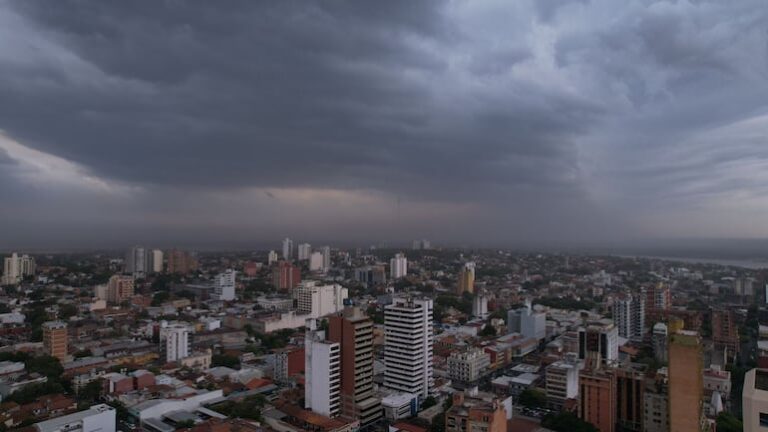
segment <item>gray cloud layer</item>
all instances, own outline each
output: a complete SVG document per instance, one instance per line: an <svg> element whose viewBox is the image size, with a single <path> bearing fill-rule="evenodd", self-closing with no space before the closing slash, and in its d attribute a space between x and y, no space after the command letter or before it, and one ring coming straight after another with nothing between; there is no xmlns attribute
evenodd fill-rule
<svg viewBox="0 0 768 432"><path fill-rule="evenodd" d="M767 235L755 221L768 209L765 134L768 9L762 0L726 4L719 1L575 1L559 0L511 2L267 2L139 1L57 2L0 0L0 126L10 144L0 145L1 235L13 244L138 242L183 243L276 239L286 235L345 240L431 236L449 242L562 242L678 236Z"/></svg>

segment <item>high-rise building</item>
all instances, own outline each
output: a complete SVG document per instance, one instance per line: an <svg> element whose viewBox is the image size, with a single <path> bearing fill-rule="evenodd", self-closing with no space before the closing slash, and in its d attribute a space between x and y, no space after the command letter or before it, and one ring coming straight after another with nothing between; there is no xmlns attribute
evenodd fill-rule
<svg viewBox="0 0 768 432"><path fill-rule="evenodd" d="M764 369L752 369L745 374L742 396L743 426L743 432L762 432L768 430L768 370Z"/></svg>
<svg viewBox="0 0 768 432"><path fill-rule="evenodd" d="M163 260L164 256L163 251L155 248L152 252L152 262L151 271L154 273L163 273Z"/></svg>
<svg viewBox="0 0 768 432"><path fill-rule="evenodd" d="M362 283L366 287L372 287L386 284L386 270L384 265L374 265L372 266L368 266L355 269L354 278L357 281Z"/></svg>
<svg viewBox="0 0 768 432"><path fill-rule="evenodd" d="M629 432L640 432L644 431L643 419L644 415L644 404L645 376L643 372L630 366L619 368L615 370L616 380L616 397L617 419L618 430Z"/></svg>
<svg viewBox="0 0 768 432"><path fill-rule="evenodd" d="M274 250L270 250L268 254L268 265L270 265L270 266L274 263L278 261L278 255Z"/></svg>
<svg viewBox="0 0 768 432"><path fill-rule="evenodd" d="M682 432L699 431L701 426L702 413L703 381L703 364L701 340L697 332L682 330L669 336L669 364L668 368L669 380L669 396L670 432Z"/></svg>
<svg viewBox="0 0 768 432"><path fill-rule="evenodd" d="M393 390L410 393L417 395L422 399L428 397L434 384L433 375L433 301L429 299L419 299L411 297L394 297L392 304L385 306L385 334L384 359L386 368L385 373L384 385Z"/></svg>
<svg viewBox="0 0 768 432"><path fill-rule="evenodd" d="M390 275L393 280L401 278L406 276L407 272L407 259L403 253L399 253L394 256L390 261Z"/></svg>
<svg viewBox="0 0 768 432"><path fill-rule="evenodd" d="M57 358L63 362L67 360L68 356L68 344L67 323L60 321L50 321L43 324L43 345L46 354Z"/></svg>
<svg viewBox="0 0 768 432"><path fill-rule="evenodd" d="M345 301L348 297L348 290L338 284L319 285L316 281L305 281L298 285L293 291L293 297L297 303L297 312L304 314L311 314L312 317L317 318L342 311L345 305Z"/></svg>
<svg viewBox="0 0 768 432"><path fill-rule="evenodd" d="M317 329L316 319L308 320L308 330L305 336L305 408L309 409L327 417L337 417L341 412L341 348L340 343L330 341L325 338L325 332Z"/></svg>
<svg viewBox="0 0 768 432"><path fill-rule="evenodd" d="M125 273L131 275L135 279L143 279L147 276L148 270L148 258L146 248L137 246L128 250L125 261Z"/></svg>
<svg viewBox="0 0 768 432"><path fill-rule="evenodd" d="M453 400L452 406L445 412L445 432L507 432L507 412L502 402L496 399L489 401L479 398L466 395L460 392L455 392L452 396Z"/></svg>
<svg viewBox="0 0 768 432"><path fill-rule="evenodd" d="M296 287L301 281L301 270L299 267L295 266L289 261L279 261L277 266L274 267L272 271L272 279L274 287L279 290L290 290Z"/></svg>
<svg viewBox="0 0 768 432"><path fill-rule="evenodd" d="M545 380L546 384L545 389L547 401L549 405L558 410L562 408L567 400L577 398L579 393L579 372L581 365L574 355L553 363L546 367L545 372Z"/></svg>
<svg viewBox="0 0 768 432"><path fill-rule="evenodd" d="M639 294L624 294L615 300L613 307L613 317L621 337L638 341L643 339L645 332L645 307L646 295L644 291Z"/></svg>
<svg viewBox="0 0 768 432"><path fill-rule="evenodd" d="M487 319L489 315L488 310L488 297L484 290L480 290L475 296L473 300L473 316L483 320Z"/></svg>
<svg viewBox="0 0 768 432"><path fill-rule="evenodd" d="M282 256L284 260L291 260L293 257L293 241L289 238L285 238L282 243Z"/></svg>
<svg viewBox="0 0 768 432"><path fill-rule="evenodd" d="M317 272L321 272L325 270L323 263L323 255L319 252L314 252L310 254L309 261L309 267L310 271Z"/></svg>
<svg viewBox="0 0 768 432"><path fill-rule="evenodd" d="M312 249L310 244L308 243L301 243L303 244L299 244L297 249L298 253L298 260L300 261L309 260Z"/></svg>
<svg viewBox="0 0 768 432"><path fill-rule="evenodd" d="M533 338L539 340L546 338L546 314L542 312L534 312L530 300L526 300L525 307L508 311L507 318L508 329L510 333L519 333L528 338Z"/></svg>
<svg viewBox="0 0 768 432"><path fill-rule="evenodd" d="M667 343L668 335L668 330L666 324L660 322L655 324L652 331L652 346L654 351L654 355L657 360L661 362L668 362L668 347Z"/></svg>
<svg viewBox="0 0 768 432"><path fill-rule="evenodd" d="M189 253L181 250L174 249L169 252L167 259L167 269L168 273L185 275L197 271L198 265L196 258Z"/></svg>
<svg viewBox="0 0 768 432"><path fill-rule="evenodd" d="M237 272L231 268L222 273L219 273L216 277L214 288L215 296L216 299L224 301L233 301L236 297L235 293L236 277Z"/></svg>
<svg viewBox="0 0 768 432"><path fill-rule="evenodd" d="M190 344L189 331L189 326L182 324L170 324L161 328L161 345L164 349L166 362L174 362L189 356L189 348Z"/></svg>
<svg viewBox="0 0 768 432"><path fill-rule="evenodd" d="M612 370L604 367L597 366L595 367L588 367L580 372L579 381L580 388L579 393L579 417L585 421L591 423L601 432L614 432L616 425L616 388L615 375Z"/></svg>
<svg viewBox="0 0 768 432"><path fill-rule="evenodd" d="M4 258L3 275L1 280L0 278L0 285L16 285L20 283L25 276L33 276L36 271L36 266L34 258L27 255L20 256L16 253L12 253L12 256Z"/></svg>
<svg viewBox="0 0 768 432"><path fill-rule="evenodd" d="M669 286L664 283L660 282L646 288L646 301L645 303L646 315L657 319L661 316L658 315L668 310L671 306L671 292Z"/></svg>
<svg viewBox="0 0 768 432"><path fill-rule="evenodd" d="M669 404L667 379L663 376L657 373L656 379L647 379L644 394L644 406L643 427L645 432L669 432L669 417L668 406Z"/></svg>
<svg viewBox="0 0 768 432"><path fill-rule="evenodd" d="M738 326L734 318L733 310L716 308L711 311L711 319L712 339L716 349L725 349L728 357L732 357L739 353L740 349Z"/></svg>
<svg viewBox="0 0 768 432"><path fill-rule="evenodd" d="M134 281L131 276L119 275L113 275L109 280L107 286L107 301L113 304L119 304L131 298L134 294Z"/></svg>
<svg viewBox="0 0 768 432"><path fill-rule="evenodd" d="M420 239L422 240L413 240L412 245L412 250L427 250L431 249L431 245L430 241L425 239Z"/></svg>
<svg viewBox="0 0 768 432"><path fill-rule="evenodd" d="M323 261L323 269L324 271L328 271L331 267L331 248L328 246L323 246L320 251L322 255Z"/></svg>
<svg viewBox="0 0 768 432"><path fill-rule="evenodd" d="M461 295L465 292L474 293L475 271L474 267L474 263L466 263L462 268L458 275L457 290L457 294Z"/></svg>
<svg viewBox="0 0 768 432"><path fill-rule="evenodd" d="M375 422L382 416L381 400L375 396L373 384L373 321L356 307L345 308L342 313L334 315L329 318L329 340L340 344L341 356L341 376L340 387L341 415L350 420L359 420L362 426L366 426Z"/></svg>
<svg viewBox="0 0 768 432"><path fill-rule="evenodd" d="M590 352L597 353L602 362L610 364L619 360L618 351L619 341L618 328L609 320L602 320L588 323L587 328L580 328L578 332L579 344L579 359L587 359Z"/></svg>

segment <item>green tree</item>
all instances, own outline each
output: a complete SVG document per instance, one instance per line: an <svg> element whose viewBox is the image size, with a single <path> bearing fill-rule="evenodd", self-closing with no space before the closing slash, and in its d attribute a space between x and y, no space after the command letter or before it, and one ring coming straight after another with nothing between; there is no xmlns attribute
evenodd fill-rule
<svg viewBox="0 0 768 432"><path fill-rule="evenodd" d="M427 396L429 397L425 398L421 405L421 409L426 409L431 407L437 404L437 400L432 396Z"/></svg>
<svg viewBox="0 0 768 432"><path fill-rule="evenodd" d="M545 406L546 402L546 397L543 391L536 389L530 388L525 390L520 394L519 399L519 404L529 408L539 408Z"/></svg>
<svg viewBox="0 0 768 432"><path fill-rule="evenodd" d="M725 412L721 412L716 419L716 430L719 432L741 432L743 429L743 422L731 413Z"/></svg>
<svg viewBox="0 0 768 432"><path fill-rule="evenodd" d="M496 336L496 328L489 324L487 324L481 331L479 334L482 337L492 337Z"/></svg>
<svg viewBox="0 0 768 432"><path fill-rule="evenodd" d="M212 356L211 366L215 367L218 366L223 366L227 367L234 368L238 367L240 363L238 357L233 356L224 354L217 354Z"/></svg>

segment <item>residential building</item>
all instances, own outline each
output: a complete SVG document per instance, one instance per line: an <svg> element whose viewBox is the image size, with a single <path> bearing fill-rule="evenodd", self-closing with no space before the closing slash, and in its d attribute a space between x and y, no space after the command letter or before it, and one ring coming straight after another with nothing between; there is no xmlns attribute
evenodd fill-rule
<svg viewBox="0 0 768 432"><path fill-rule="evenodd" d="M666 324L659 322L654 325L652 332L652 345L654 352L655 359L661 362L668 362L668 346L667 342L668 336L668 330Z"/></svg>
<svg viewBox="0 0 768 432"><path fill-rule="evenodd" d="M300 314L309 314L313 319L343 311L345 301L348 297L348 290L338 284L320 285L315 281L305 281L295 288L293 292L293 297L297 303L297 312Z"/></svg>
<svg viewBox="0 0 768 432"><path fill-rule="evenodd" d="M453 405L446 411L445 418L445 432L507 432L507 415L506 410L502 402L495 399L490 402L483 399L467 396L460 392L453 393Z"/></svg>
<svg viewBox="0 0 768 432"><path fill-rule="evenodd" d="M298 260L300 261L304 261L309 260L312 249L310 244L308 243L303 243L298 245L297 249L298 255Z"/></svg>
<svg viewBox="0 0 768 432"><path fill-rule="evenodd" d="M743 432L763 432L768 429L768 370L764 369L752 369L745 374L744 383L742 394L743 428Z"/></svg>
<svg viewBox="0 0 768 432"><path fill-rule="evenodd" d="M339 343L326 340L324 331L318 330L316 320L311 319L307 321L307 330L305 337L305 408L328 417L337 417L341 412L340 388L341 384L341 348Z"/></svg>
<svg viewBox="0 0 768 432"><path fill-rule="evenodd" d="M315 272L322 272L326 270L323 264L323 257L322 253L318 252L312 252L309 257L309 267L310 271Z"/></svg>
<svg viewBox="0 0 768 432"><path fill-rule="evenodd" d="M138 246L127 250L125 261L125 273L130 275L135 279L144 279L148 273L148 264L149 262L147 254L147 250L143 247Z"/></svg>
<svg viewBox="0 0 768 432"><path fill-rule="evenodd" d="M68 341L67 324L62 321L51 321L43 324L43 344L46 354L58 358L62 363L68 359Z"/></svg>
<svg viewBox="0 0 768 432"><path fill-rule="evenodd" d="M555 409L562 409L566 401L570 399L577 399L579 392L579 373L581 366L580 362L574 358L565 358L567 359L557 361L547 366L545 370L545 392L548 404Z"/></svg>
<svg viewBox="0 0 768 432"><path fill-rule="evenodd" d="M473 300L473 316L482 320L486 320L489 316L488 309L488 295L482 290L477 292Z"/></svg>
<svg viewBox="0 0 768 432"><path fill-rule="evenodd" d="M384 265L374 265L372 266L368 266L355 269L354 276L355 280L362 283L366 287L372 287L386 284L386 270Z"/></svg>
<svg viewBox="0 0 768 432"><path fill-rule="evenodd" d="M274 250L270 250L268 254L268 265L270 266L274 263L278 261L278 255Z"/></svg>
<svg viewBox="0 0 768 432"><path fill-rule="evenodd" d="M579 348L579 359L586 359L589 352L597 352L602 362L611 363L618 361L618 328L609 320L601 320L588 323L587 328L580 328L578 332Z"/></svg>
<svg viewBox="0 0 768 432"><path fill-rule="evenodd" d="M681 432L698 431L701 425L702 414L703 380L702 353L701 340L697 332L682 330L669 336L669 396L670 432Z"/></svg>
<svg viewBox="0 0 768 432"><path fill-rule="evenodd" d="M150 270L154 273L162 273L164 268L163 262L164 258L163 250L157 249L152 250L151 259L152 265Z"/></svg>
<svg viewBox="0 0 768 432"><path fill-rule="evenodd" d="M190 340L189 335L190 331L188 326L184 324L169 324L161 328L161 335L160 333L161 344L164 348L166 362L175 362L189 356L189 352Z"/></svg>
<svg viewBox="0 0 768 432"><path fill-rule="evenodd" d="M668 311L671 306L671 294L669 285L662 282L658 282L660 283L652 285L646 289L646 298L645 305L646 315L649 316L658 318L661 313Z"/></svg>
<svg viewBox="0 0 768 432"><path fill-rule="evenodd" d="M717 308L712 310L711 315L711 319L712 339L716 349L725 349L728 357L732 357L739 353L740 349L738 326L735 320L734 314L732 309L723 309Z"/></svg>
<svg viewBox="0 0 768 432"><path fill-rule="evenodd" d="M82 411L48 420L34 424L34 427L37 432L115 432L117 421L115 409L105 404L93 405L87 410Z"/></svg>
<svg viewBox="0 0 768 432"><path fill-rule="evenodd" d="M580 372L579 381L580 388L579 395L578 413L580 418L592 424L601 432L614 432L616 425L616 386L615 375L612 370L604 367L597 366L585 369Z"/></svg>
<svg viewBox="0 0 768 432"><path fill-rule="evenodd" d="M475 274L474 267L468 268L466 264L461 270L458 275L457 290L457 294L461 295L465 292L473 293L474 291Z"/></svg>
<svg viewBox="0 0 768 432"><path fill-rule="evenodd" d="M613 317L621 337L638 341L642 341L645 333L645 309L646 293L642 290L640 294L630 294L626 293L615 299L613 307Z"/></svg>
<svg viewBox="0 0 768 432"><path fill-rule="evenodd" d="M643 432L644 408L645 375L642 370L635 368L631 366L622 367L615 370L616 390L616 404L617 412L616 417L618 430L625 432Z"/></svg>
<svg viewBox="0 0 768 432"><path fill-rule="evenodd" d="M401 278L406 276L408 267L407 263L407 259L404 254L400 253L395 255L395 257L390 260L390 276L393 280Z"/></svg>
<svg viewBox="0 0 768 432"><path fill-rule="evenodd" d="M273 285L276 289L285 291L294 289L301 281L301 270L298 266L294 266L290 261L279 261L277 266L274 267L272 277Z"/></svg>
<svg viewBox="0 0 768 432"><path fill-rule="evenodd" d="M645 391L643 397L644 407L643 426L645 432L669 432L669 413L668 408L669 404L667 380L660 376L659 378L646 381Z"/></svg>
<svg viewBox="0 0 768 432"><path fill-rule="evenodd" d="M167 262L167 272L171 274L178 274L185 275L197 271L198 267L197 259L191 253L181 250L173 249L168 253Z"/></svg>
<svg viewBox="0 0 768 432"><path fill-rule="evenodd" d="M320 249L321 255L322 253L323 265L323 271L328 271L331 267L331 248L328 246L324 246Z"/></svg>
<svg viewBox="0 0 768 432"><path fill-rule="evenodd" d="M528 338L532 338L540 341L546 338L546 314L542 312L534 312L530 300L526 300L525 307L508 311L507 320L508 329L510 333L519 333Z"/></svg>
<svg viewBox="0 0 768 432"><path fill-rule="evenodd" d="M119 304L129 299L134 296L134 281L133 277L122 275L113 275L109 280L107 287L107 302L114 304Z"/></svg>
<svg viewBox="0 0 768 432"><path fill-rule="evenodd" d="M36 266L34 258L27 255L20 256L16 253L12 253L10 257L4 257L3 275L0 281L0 285L17 285L27 276L33 276L36 271Z"/></svg>
<svg viewBox="0 0 768 432"><path fill-rule="evenodd" d="M416 394L422 399L428 397L434 384L432 359L433 353L433 300L407 297L393 297L393 302L385 307L385 330L384 361L386 366L384 384L388 388L399 391Z"/></svg>
<svg viewBox="0 0 768 432"><path fill-rule="evenodd" d="M475 383L488 372L490 365L490 356L481 348L472 348L462 352L454 352L449 355L447 362L448 376L454 381L465 384Z"/></svg>
<svg viewBox="0 0 768 432"><path fill-rule="evenodd" d="M236 279L237 272L233 269L229 269L224 272L217 275L215 280L214 291L216 299L224 301L233 301L236 297L235 293Z"/></svg>
<svg viewBox="0 0 768 432"><path fill-rule="evenodd" d="M288 261L292 260L293 256L293 241L289 238L285 238L282 243L282 256L284 260Z"/></svg>
<svg viewBox="0 0 768 432"><path fill-rule="evenodd" d="M329 340L340 344L341 356L341 379L340 386L341 416L347 419L360 421L361 427L374 423L382 417L381 400L375 396L373 384L373 322L371 318L364 314L356 307L349 307L329 318Z"/></svg>

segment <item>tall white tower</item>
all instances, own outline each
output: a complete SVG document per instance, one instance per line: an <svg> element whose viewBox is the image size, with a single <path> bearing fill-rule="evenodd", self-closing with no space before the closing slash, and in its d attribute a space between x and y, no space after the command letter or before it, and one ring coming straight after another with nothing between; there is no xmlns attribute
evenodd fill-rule
<svg viewBox="0 0 768 432"><path fill-rule="evenodd" d="M292 259L293 255L293 242L290 238L286 238L283 240L282 247L282 253L283 259L288 260Z"/></svg>
<svg viewBox="0 0 768 432"><path fill-rule="evenodd" d="M164 256L163 251L155 248L152 252L152 266L151 270L155 273L162 273L163 269L163 260Z"/></svg>
<svg viewBox="0 0 768 432"><path fill-rule="evenodd" d="M125 267L125 272L132 275L134 279L142 279L146 277L148 268L147 267L148 262L146 249L142 247L134 247L129 250L126 256Z"/></svg>
<svg viewBox="0 0 768 432"><path fill-rule="evenodd" d="M422 399L428 397L434 385L433 374L433 301L429 299L418 299L407 297L395 297L392 304L385 307L385 334L384 359L386 367L384 385L389 388L398 391L416 394Z"/></svg>
<svg viewBox="0 0 768 432"><path fill-rule="evenodd" d="M297 249L298 253L298 261L307 260L310 258L311 250L312 249L310 244L308 243L301 243L303 244L299 244Z"/></svg>
<svg viewBox="0 0 768 432"><path fill-rule="evenodd" d="M174 362L178 360L189 356L189 329L186 325L180 324L172 324L165 327L161 328L161 339L164 339L166 358L166 362Z"/></svg>
<svg viewBox="0 0 768 432"><path fill-rule="evenodd" d="M407 273L407 259L404 254L398 252L395 257L391 259L390 264L390 274L392 279L396 279L404 277Z"/></svg>
<svg viewBox="0 0 768 432"><path fill-rule="evenodd" d="M339 343L331 342L325 339L325 332L317 330L316 320L311 319L306 321L308 330L305 337L305 407L324 416L331 417L339 416L341 410L340 393L341 371L341 351Z"/></svg>
<svg viewBox="0 0 768 432"><path fill-rule="evenodd" d="M215 295L218 300L229 301L235 300L235 296L236 270L229 269L224 272L217 275L215 283Z"/></svg>

